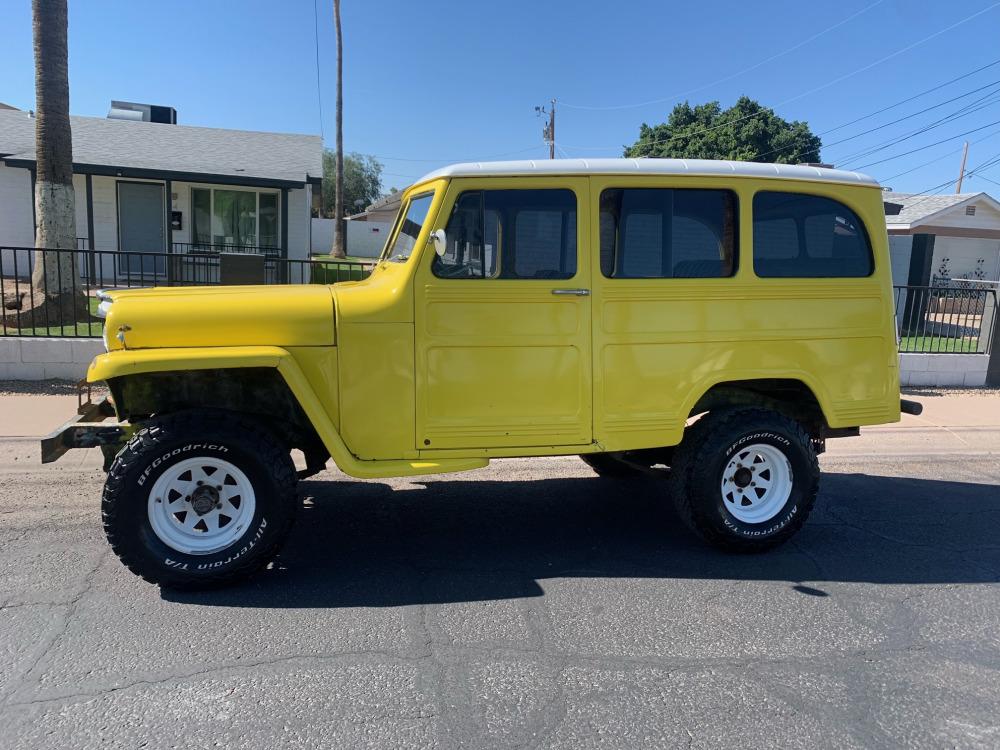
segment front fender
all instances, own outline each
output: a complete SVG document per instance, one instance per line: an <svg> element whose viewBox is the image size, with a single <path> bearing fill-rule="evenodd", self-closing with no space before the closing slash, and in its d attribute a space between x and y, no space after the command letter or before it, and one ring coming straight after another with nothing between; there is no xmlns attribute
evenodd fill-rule
<svg viewBox="0 0 1000 750"><path fill-rule="evenodd" d="M202 369L225 369L275 367L302 408L339 469L349 475L359 478L406 476L468 470L486 466L489 460L478 458L464 458L429 460L390 460L368 461L358 459L348 448L298 364L286 349L272 346L241 346L127 350L114 351L97 356L88 369L87 382L103 381L118 377L146 373Z"/></svg>
<svg viewBox="0 0 1000 750"><path fill-rule="evenodd" d="M249 367L278 367L283 358L291 359L289 354L284 348L269 346L245 346L241 347L214 347L120 350L99 355L94 359L88 369L87 381L91 383L128 375L179 370L242 368Z"/></svg>

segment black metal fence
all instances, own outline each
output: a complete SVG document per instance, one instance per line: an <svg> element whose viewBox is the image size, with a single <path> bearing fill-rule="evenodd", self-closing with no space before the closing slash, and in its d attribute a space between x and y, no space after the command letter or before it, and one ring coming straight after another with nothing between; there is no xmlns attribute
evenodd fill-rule
<svg viewBox="0 0 1000 750"><path fill-rule="evenodd" d="M0 336L100 337L103 322L97 316L97 290L167 286L200 286L226 284L327 284L366 278L374 264L324 258L305 260L285 259L267 249L241 246L187 245L178 242L173 253L86 250L36 250L32 248L0 247L0 288L3 304L0 310ZM964 286L895 287L895 306L900 338L899 350L904 353L989 353L1000 307L996 288ZM32 270L39 261L58 287L72 291L77 304L46 305L31 281Z"/></svg>
<svg viewBox="0 0 1000 750"><path fill-rule="evenodd" d="M933 286L894 286L896 317L900 339L899 348L900 353L978 353L989 354L998 315L998 300L997 289L986 286L966 285L941 287Z"/></svg>
<svg viewBox="0 0 1000 750"><path fill-rule="evenodd" d="M1 247L0 252L0 288L2 299L0 311L0 336L100 337L103 323L96 315L99 290L177 286L201 286L227 284L326 284L364 279L371 271L373 264L322 258L306 260L287 259L264 253L211 251L162 253L86 250L36 250L32 248ZM30 281L37 262L42 264L41 271L50 275L57 288L70 292L60 304L45 304L41 294Z"/></svg>

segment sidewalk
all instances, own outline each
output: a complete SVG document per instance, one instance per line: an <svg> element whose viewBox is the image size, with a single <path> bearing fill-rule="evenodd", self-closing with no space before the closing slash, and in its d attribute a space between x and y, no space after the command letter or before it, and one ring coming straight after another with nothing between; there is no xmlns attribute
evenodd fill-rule
<svg viewBox="0 0 1000 750"><path fill-rule="evenodd" d="M902 397L921 403L923 411L920 417L904 414L898 424L863 427L859 438L829 440L827 457L847 457L868 456L875 457L910 456L924 454L1000 455L1000 389L928 389L905 388Z"/></svg>
<svg viewBox="0 0 1000 750"><path fill-rule="evenodd" d="M861 438L829 440L827 456L885 456L930 453L1000 454L1000 390L907 389L904 397L920 402L924 406L921 416L904 415L898 424L862 428ZM9 383L0 383L0 441L37 444L37 440L63 424L76 414L77 402L74 385L62 383ZM95 399L103 394L95 392Z"/></svg>

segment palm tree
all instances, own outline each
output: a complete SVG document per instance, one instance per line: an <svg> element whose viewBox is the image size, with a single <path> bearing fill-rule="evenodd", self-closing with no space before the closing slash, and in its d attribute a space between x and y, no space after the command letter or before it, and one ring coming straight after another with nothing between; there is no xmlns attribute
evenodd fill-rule
<svg viewBox="0 0 1000 750"><path fill-rule="evenodd" d="M32 0L36 97L35 129L36 167L35 200L37 223L32 281L47 315L51 308L75 315L81 307L82 296L75 293L73 253L42 253L43 248L76 250L75 198L72 180L72 146L69 105L67 34L67 0ZM32 317L37 318L42 311L36 309Z"/></svg>
<svg viewBox="0 0 1000 750"><path fill-rule="evenodd" d="M345 241L346 225L344 214L344 163L342 121L343 109L342 75L343 65L343 44L340 11L340 0L334 0L334 14L337 44L336 144L335 165L335 178L334 225L332 255L341 258L346 257L346 245Z"/></svg>

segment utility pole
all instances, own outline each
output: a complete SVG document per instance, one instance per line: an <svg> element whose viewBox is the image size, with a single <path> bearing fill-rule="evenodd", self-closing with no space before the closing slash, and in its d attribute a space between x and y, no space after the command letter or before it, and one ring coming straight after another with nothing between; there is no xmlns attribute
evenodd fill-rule
<svg viewBox="0 0 1000 750"><path fill-rule="evenodd" d="M555 123L556 101L554 98L550 101L550 110L543 106L535 106L536 116L540 116L545 114L549 114L549 120L547 125L542 128L543 139L549 146L550 159L555 159Z"/></svg>
<svg viewBox="0 0 1000 750"><path fill-rule="evenodd" d="M959 177L957 181L955 193L958 194L961 192L967 160L969 146L969 142L967 140L964 144Z"/></svg>

